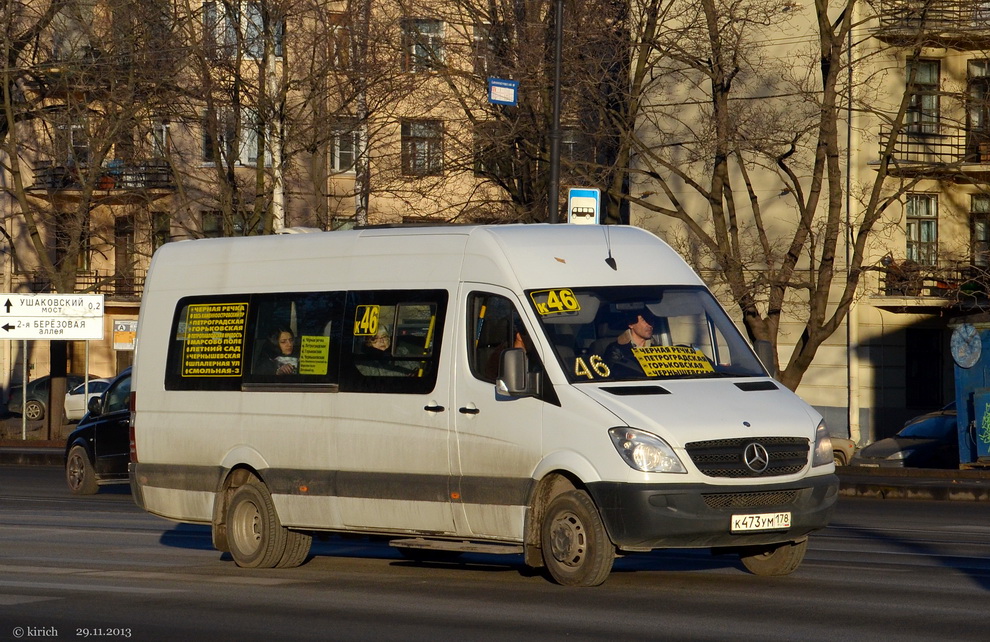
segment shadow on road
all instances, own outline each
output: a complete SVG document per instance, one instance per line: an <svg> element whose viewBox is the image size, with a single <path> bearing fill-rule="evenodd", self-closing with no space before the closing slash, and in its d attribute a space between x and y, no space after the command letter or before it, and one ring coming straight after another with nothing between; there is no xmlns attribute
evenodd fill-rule
<svg viewBox="0 0 990 642"><path fill-rule="evenodd" d="M314 535L309 560L318 557L335 557L392 560L397 566L455 567L494 572L515 571L526 577L543 574L542 570L531 568L525 565L521 554L503 555L472 553L453 555L443 551L432 551L435 555L420 559L409 559L402 551L388 544L388 539L383 537L352 535ZM612 573L634 573L640 571L666 571L670 572L707 571L723 568L736 568L744 571L742 564L732 556L717 556L704 549L681 549L637 553L617 558ZM213 550L210 525L178 524L161 535L160 542L166 546L196 550ZM222 553L219 558L225 561L233 561L228 553Z"/></svg>

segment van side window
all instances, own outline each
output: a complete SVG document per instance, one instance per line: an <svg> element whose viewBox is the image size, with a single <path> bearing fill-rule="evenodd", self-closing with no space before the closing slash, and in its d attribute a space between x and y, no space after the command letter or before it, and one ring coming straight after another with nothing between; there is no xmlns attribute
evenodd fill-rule
<svg viewBox="0 0 990 642"><path fill-rule="evenodd" d="M250 296L245 295L190 297L179 301L174 315L166 369L166 389L191 390L239 390L242 373Z"/></svg>
<svg viewBox="0 0 990 642"><path fill-rule="evenodd" d="M294 383L335 383L336 363L339 353L333 346L340 344L340 323L344 298L343 293L287 293L256 295L252 297L253 312L250 328L247 380L281 384Z"/></svg>
<svg viewBox="0 0 990 642"><path fill-rule="evenodd" d="M341 391L359 392L428 393L435 387L443 332L443 321L447 303L447 292L442 290L391 291L349 292L345 315L342 348Z"/></svg>
<svg viewBox="0 0 990 642"><path fill-rule="evenodd" d="M526 333L515 307L511 301L505 297L493 294L476 292L469 295L468 308L469 314L467 335L469 343L467 351L472 372L475 377L483 381L494 383L498 375L499 361L503 350L514 347L527 347L517 345Z"/></svg>
<svg viewBox="0 0 990 642"><path fill-rule="evenodd" d="M166 390L239 390L243 383L273 384L277 387L295 384L335 384L340 350L333 347L340 344L341 318L345 296L342 292L316 292L311 293L246 294L190 297L179 301L174 317L166 367Z"/></svg>

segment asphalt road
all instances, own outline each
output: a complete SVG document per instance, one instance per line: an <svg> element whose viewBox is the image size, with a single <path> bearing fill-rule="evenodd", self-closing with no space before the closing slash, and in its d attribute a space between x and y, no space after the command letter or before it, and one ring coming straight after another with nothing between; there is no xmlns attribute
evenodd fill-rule
<svg viewBox="0 0 990 642"><path fill-rule="evenodd" d="M382 542L332 537L316 542L311 559L296 569L242 570L211 547L208 527L169 523L136 509L126 486L106 487L96 497L70 497L57 466L0 466L0 640L51 637L78 639L411 640L607 640L630 639L669 640L985 640L990 622L986 607L990 591L990 504L981 502L926 502L842 497L832 526L813 537L805 563L792 575L777 579L750 575L733 557L714 557L706 551L662 551L620 559L605 585L590 589L563 589L524 567L518 557L468 555L460 563L423 565L407 561Z"/></svg>

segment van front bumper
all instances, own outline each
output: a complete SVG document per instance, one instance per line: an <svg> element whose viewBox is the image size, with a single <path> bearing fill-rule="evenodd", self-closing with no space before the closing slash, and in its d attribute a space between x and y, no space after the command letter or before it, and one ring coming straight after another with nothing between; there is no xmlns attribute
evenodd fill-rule
<svg viewBox="0 0 990 642"><path fill-rule="evenodd" d="M621 549L640 550L663 548L726 547L767 544L796 540L827 525L838 497L839 482L836 475L831 474L805 478L791 483L724 486L705 484L644 484L616 482L595 482L588 485L589 491L599 509L606 528L614 544ZM730 533L731 516L768 513L791 512L791 525L787 530Z"/></svg>

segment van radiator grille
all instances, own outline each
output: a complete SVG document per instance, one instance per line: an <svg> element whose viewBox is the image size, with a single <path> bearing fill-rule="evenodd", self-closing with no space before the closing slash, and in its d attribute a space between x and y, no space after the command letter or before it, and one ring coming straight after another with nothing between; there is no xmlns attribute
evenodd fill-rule
<svg viewBox="0 0 990 642"><path fill-rule="evenodd" d="M790 504L794 502L797 496L798 490L787 490L785 491L738 493L704 494L703 499L708 507L714 509L755 508Z"/></svg>
<svg viewBox="0 0 990 642"><path fill-rule="evenodd" d="M799 472L807 465L809 452L809 440L801 438L779 437L749 437L741 438L695 442L686 444L687 451L693 462L704 475L712 477L733 478L778 476L795 474ZM766 469L761 471L752 469L745 461L745 454L750 445L760 446L766 451L768 462Z"/></svg>

